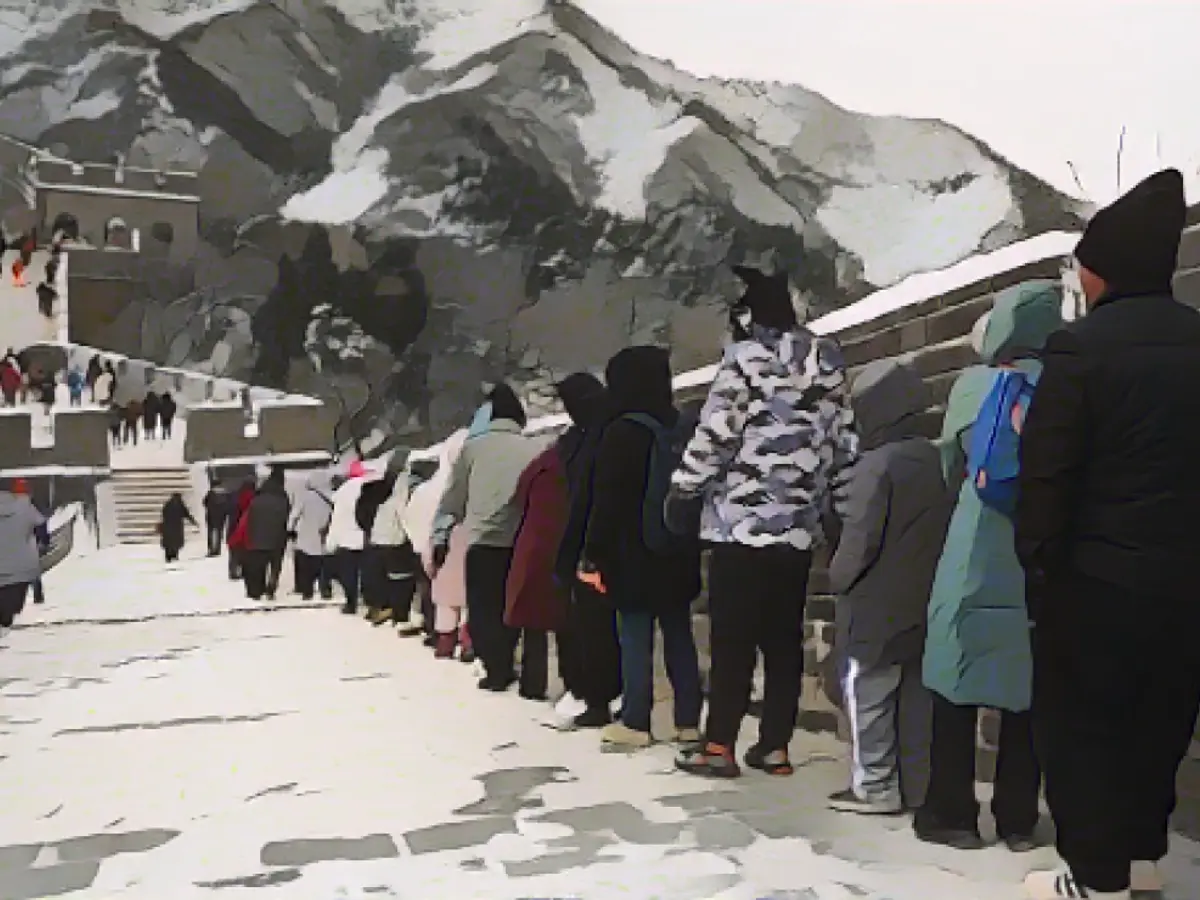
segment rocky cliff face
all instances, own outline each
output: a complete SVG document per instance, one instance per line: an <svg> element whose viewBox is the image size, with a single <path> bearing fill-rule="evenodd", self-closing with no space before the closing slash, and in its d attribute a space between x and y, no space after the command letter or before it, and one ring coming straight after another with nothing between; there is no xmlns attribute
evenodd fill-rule
<svg viewBox="0 0 1200 900"><path fill-rule="evenodd" d="M631 340L668 343L680 369L711 361L719 344L730 262L768 263L789 270L805 304L818 311L851 301L872 289L1035 233L1077 225L1077 205L943 122L857 116L798 86L698 79L634 51L570 4L532 0L52 0L0 14L0 122L17 137L71 158L198 170L204 245L189 271L151 279L152 296L127 313L138 320L144 355L333 397L344 404L357 432L440 434L459 423L485 381L509 376L543 407L551 379L577 367L595 367Z"/></svg>

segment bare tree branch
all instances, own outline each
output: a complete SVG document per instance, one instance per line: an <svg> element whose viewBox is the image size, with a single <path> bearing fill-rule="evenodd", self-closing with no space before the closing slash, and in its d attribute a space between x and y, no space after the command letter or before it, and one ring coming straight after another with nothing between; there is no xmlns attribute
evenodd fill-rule
<svg viewBox="0 0 1200 900"><path fill-rule="evenodd" d="M1072 161L1068 160L1066 163L1070 171L1074 181L1082 194L1087 198L1088 194L1081 181L1079 174L1075 165Z"/></svg>
<svg viewBox="0 0 1200 900"><path fill-rule="evenodd" d="M1119 137L1116 158L1116 187L1119 194L1121 190L1122 160L1125 142L1126 132L1126 127L1122 126Z"/></svg>

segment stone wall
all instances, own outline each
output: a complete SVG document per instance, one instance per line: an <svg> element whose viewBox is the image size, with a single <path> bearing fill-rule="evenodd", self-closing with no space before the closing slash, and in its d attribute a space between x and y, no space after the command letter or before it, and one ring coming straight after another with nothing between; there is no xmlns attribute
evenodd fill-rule
<svg viewBox="0 0 1200 900"><path fill-rule="evenodd" d="M6 412L0 416L0 471L46 467L50 466L87 469L107 469L110 463L107 414L101 409L82 409L78 410L58 410L54 420L54 445L49 447L33 447L31 439L33 424L31 416L28 412Z"/></svg>
<svg viewBox="0 0 1200 900"><path fill-rule="evenodd" d="M168 226L171 237L165 253L174 264L185 265L195 257L199 242L198 201L104 192L94 188L74 189L70 187L39 186L37 199L39 220L44 231L48 234L57 216L66 213L74 216L79 224L81 239L96 247L104 247L106 226L114 216L124 221L129 229L138 231L144 247L163 226Z"/></svg>
<svg viewBox="0 0 1200 900"><path fill-rule="evenodd" d="M334 440L334 429L338 420L337 412L328 405L315 403L300 405L271 405L261 407L257 437L246 437L246 420L241 407L196 407L189 412L184 456L187 463L203 463L216 459L229 459L295 453L331 451Z"/></svg>

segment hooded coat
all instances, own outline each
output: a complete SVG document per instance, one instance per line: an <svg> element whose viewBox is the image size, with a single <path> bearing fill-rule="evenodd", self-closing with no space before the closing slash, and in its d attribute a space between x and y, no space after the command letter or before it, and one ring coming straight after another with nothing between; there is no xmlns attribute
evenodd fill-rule
<svg viewBox="0 0 1200 900"><path fill-rule="evenodd" d="M288 530L295 535L294 544L296 550L309 556L319 557L324 554L326 533L329 527L333 509L333 474L327 470L319 470L309 474L292 511Z"/></svg>
<svg viewBox="0 0 1200 900"><path fill-rule="evenodd" d="M450 436L441 444L438 469L430 479L417 487L411 495L405 514L405 524L415 550L421 557L427 570L431 567L439 504L455 462L461 452L469 433L467 429L461 429ZM466 603L465 572L466 543L461 527L452 527L449 532L447 557L431 583L432 598L435 605L444 610L462 610ZM448 623L453 617L443 612L443 623Z"/></svg>
<svg viewBox="0 0 1200 900"><path fill-rule="evenodd" d="M607 363L606 376L613 418L605 428L597 450L592 478L592 497L583 557L599 571L610 598L619 611L652 611L662 604L689 603L700 593L699 545L668 555L654 553L645 543L643 506L650 473L654 436L646 427L623 417L642 412L670 429L680 416L673 404L669 355L664 349L640 345L620 351Z"/></svg>
<svg viewBox="0 0 1200 900"><path fill-rule="evenodd" d="M1046 343L1044 375L1030 409L1023 438L1017 523L1018 552L1032 574L1043 583L1046 604L1058 602L1057 577L1083 575L1154 600L1174 596L1184 603L1194 603L1200 580L1196 559L1196 533L1200 496L1194 469L1200 454L1200 314L1172 298L1171 285L1185 212L1182 177L1170 169L1151 177L1094 217L1076 253L1080 262L1104 279L1108 289L1086 315ZM1139 616L1155 615L1149 602Z"/></svg>
<svg viewBox="0 0 1200 900"><path fill-rule="evenodd" d="M176 493L167 500L162 509L160 530L161 544L164 550L169 554L176 555L183 548L185 541L185 522L196 524L181 495Z"/></svg>
<svg viewBox="0 0 1200 900"><path fill-rule="evenodd" d="M592 496L592 477L597 449L610 413L607 391L599 379L586 373L575 373L558 385L558 393L573 424L558 439L555 449L563 470L568 498L568 511L555 566L560 581L565 585L572 585L580 561Z"/></svg>
<svg viewBox="0 0 1200 900"><path fill-rule="evenodd" d="M21 496L0 489L0 587L32 583L40 577L40 562L36 536L39 528L45 526L45 518L34 506L28 496Z"/></svg>
<svg viewBox="0 0 1200 900"><path fill-rule="evenodd" d="M725 350L694 435L673 478L673 494L684 499L704 498L700 537L709 543L734 543L755 547L785 545L808 551L826 542L822 523L834 474L855 461L856 440L846 386L846 369L840 346L831 338L819 337L796 323L785 281L737 270L749 288L731 315L736 340Z"/></svg>
<svg viewBox="0 0 1200 900"><path fill-rule="evenodd" d="M556 576L555 569L570 507L565 469L556 447L549 447L534 459L521 475L517 483L516 500L521 510L521 518L513 548L513 556L507 580L505 622L510 627L549 631L559 631L566 625L567 605L567 585Z"/></svg>
<svg viewBox="0 0 1200 900"><path fill-rule="evenodd" d="M919 433L919 415L931 405L929 387L909 368L893 360L881 360L867 365L854 382L851 398L862 454L848 476L841 505L842 533L828 570L831 589L840 596L836 609L838 655L848 655L863 669L918 660L923 650L930 591L943 547L953 503L952 493L947 489L937 447Z"/></svg>
<svg viewBox="0 0 1200 900"><path fill-rule="evenodd" d="M1052 333L1061 327L1062 288L1058 282L1033 281L1011 287L998 294L982 340L983 365L963 372L950 395L942 432L941 447L951 482L961 485L931 593L922 677L927 687L956 705L989 707L1018 713L1030 709L1032 670L1029 617L1025 597L1025 574L1015 552L1013 523L1006 516L982 503L972 482L964 478L967 456L977 415L1002 366L1018 368L1035 382L1042 368L1036 357Z"/></svg>
<svg viewBox="0 0 1200 900"><path fill-rule="evenodd" d="M288 541L288 527L290 512L290 502L287 494L282 471L277 471L267 479L247 509L246 549L253 551L283 552Z"/></svg>

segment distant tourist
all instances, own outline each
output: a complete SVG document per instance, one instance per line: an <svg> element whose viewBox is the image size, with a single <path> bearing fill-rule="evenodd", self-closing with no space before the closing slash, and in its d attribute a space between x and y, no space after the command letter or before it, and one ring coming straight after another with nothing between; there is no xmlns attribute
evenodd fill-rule
<svg viewBox="0 0 1200 900"><path fill-rule="evenodd" d="M253 500L257 491L256 480L252 477L247 477L243 482L237 494L232 500L229 516L226 523L226 537L229 550L228 572L230 580L239 580L242 576L242 551L238 545L239 541L235 540L241 521Z"/></svg>
<svg viewBox="0 0 1200 900"><path fill-rule="evenodd" d="M160 417L161 402L160 397L154 391L148 391L142 403L142 414L144 430L144 435L147 440L154 440L157 436Z"/></svg>
<svg viewBox="0 0 1200 900"><path fill-rule="evenodd" d="M33 501L27 480L23 478L13 479L11 490L14 495L29 497L35 508L43 518L42 524L35 529L35 542L39 553L39 557L48 551L50 542L47 521L48 516L46 511ZM45 594L39 565L39 575L31 584L34 604L45 604Z"/></svg>
<svg viewBox="0 0 1200 900"><path fill-rule="evenodd" d="M160 399L159 408L159 418L161 425L161 435L164 440L170 440L172 433L172 425L178 409L175 401L170 393L166 391Z"/></svg>
<svg viewBox="0 0 1200 900"><path fill-rule="evenodd" d="M21 373L15 358L10 352L0 363L0 393L3 397L4 406L15 407L21 387Z"/></svg>
<svg viewBox="0 0 1200 900"><path fill-rule="evenodd" d="M82 405L84 386L85 388L85 378L84 374L77 365L71 367L67 375L67 383L70 406L77 407Z"/></svg>
<svg viewBox="0 0 1200 900"><path fill-rule="evenodd" d="M95 386L103 371L99 354L95 354L91 358L88 363L85 373L85 378L87 387L92 394L93 402L97 402L95 395Z"/></svg>
<svg viewBox="0 0 1200 900"><path fill-rule="evenodd" d="M123 444L136 446L138 442L138 430L142 420L143 410L141 401L131 400L124 408L124 417L122 439Z"/></svg>
<svg viewBox="0 0 1200 900"><path fill-rule="evenodd" d="M214 473L210 473L210 488L203 500L206 521L207 553L209 557L220 556L222 540L231 511L232 498Z"/></svg>
<svg viewBox="0 0 1200 900"><path fill-rule="evenodd" d="M96 376L91 383L93 402L100 405L107 405L114 399L115 377L110 368L99 369Z"/></svg>
<svg viewBox="0 0 1200 900"><path fill-rule="evenodd" d="M38 286L36 290L39 311L41 315L47 318L52 318L54 315L54 307L58 297L58 292L46 282L42 282Z"/></svg>
<svg viewBox="0 0 1200 900"><path fill-rule="evenodd" d="M23 496L14 492L12 480L0 479L0 629L8 629L23 609L30 586L40 578L40 561L37 543L37 531L45 525L45 519L33 505L28 496Z"/></svg>
<svg viewBox="0 0 1200 900"><path fill-rule="evenodd" d="M326 541L334 505L333 474L327 470L319 470L310 474L291 515L289 530L294 546L294 590L305 600L313 599L315 585L319 588L321 597L329 600L332 596L333 557L326 554Z"/></svg>
<svg viewBox="0 0 1200 900"><path fill-rule="evenodd" d="M114 403L109 406L108 415L109 430L114 448L122 445L122 432L126 416L124 408Z"/></svg>
<svg viewBox="0 0 1200 900"><path fill-rule="evenodd" d="M197 524L183 500L182 495L176 491L164 504L159 527L162 546L167 564L177 562L185 542L185 523Z"/></svg>
<svg viewBox="0 0 1200 900"><path fill-rule="evenodd" d="M257 601L261 599L274 600L279 583L283 557L287 546L290 503L285 487L283 470L276 468L270 474L250 504L239 527L244 529L244 539L242 543L242 569L247 598Z"/></svg>

